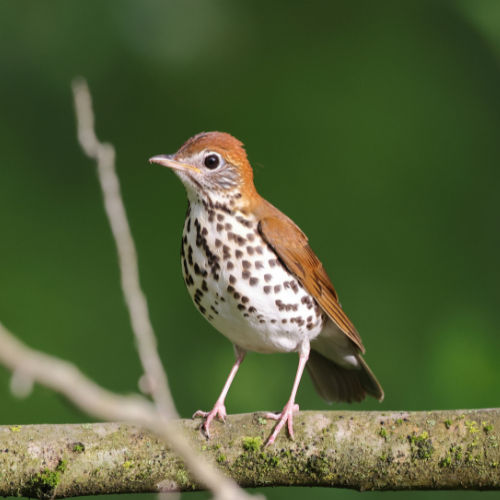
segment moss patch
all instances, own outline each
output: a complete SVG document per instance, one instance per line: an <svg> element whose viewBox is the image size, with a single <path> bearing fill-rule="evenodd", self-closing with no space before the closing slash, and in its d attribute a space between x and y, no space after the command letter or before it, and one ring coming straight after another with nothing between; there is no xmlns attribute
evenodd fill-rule
<svg viewBox="0 0 500 500"><path fill-rule="evenodd" d="M432 442L427 431L425 431L418 435L414 434L407 437L410 443L412 460L413 459L427 460L433 455L434 449Z"/></svg>
<svg viewBox="0 0 500 500"><path fill-rule="evenodd" d="M479 432L479 428L477 422L474 420L469 420L465 422L465 425L468 431L472 434Z"/></svg>
<svg viewBox="0 0 500 500"><path fill-rule="evenodd" d="M72 451L75 453L83 453L85 450L85 446L83 443L79 442L75 443L73 445Z"/></svg>
<svg viewBox="0 0 500 500"><path fill-rule="evenodd" d="M243 449L250 452L256 452L261 448L263 443L262 438L257 436L258 437L244 437L242 443Z"/></svg>
<svg viewBox="0 0 500 500"><path fill-rule="evenodd" d="M483 430L486 434L490 433L493 429L493 427L490 423L483 421L482 424Z"/></svg>
<svg viewBox="0 0 500 500"><path fill-rule="evenodd" d="M46 499L53 498L55 493L55 490L60 481L62 475L65 471L67 467L67 460L60 460L56 468L53 470L46 468L30 478L30 479L22 490L22 495L32 498Z"/></svg>
<svg viewBox="0 0 500 500"><path fill-rule="evenodd" d="M385 438L383 439L387 440L388 434L386 430L387 429L381 428L379 431L379 433L380 437Z"/></svg>

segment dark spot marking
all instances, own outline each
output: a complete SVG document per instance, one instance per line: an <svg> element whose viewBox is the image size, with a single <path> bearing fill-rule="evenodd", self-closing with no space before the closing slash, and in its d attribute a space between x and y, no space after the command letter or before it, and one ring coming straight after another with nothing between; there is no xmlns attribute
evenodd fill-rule
<svg viewBox="0 0 500 500"><path fill-rule="evenodd" d="M226 266L228 270L232 270L234 268L234 264L230 261L228 261L227 264L227 266Z"/></svg>
<svg viewBox="0 0 500 500"><path fill-rule="evenodd" d="M218 223L216 226L217 233L218 232L222 232L223 228L223 225Z"/></svg>
<svg viewBox="0 0 500 500"><path fill-rule="evenodd" d="M265 294L269 294L271 291L272 287L270 286L265 286L264 285L263 290Z"/></svg>
<svg viewBox="0 0 500 500"><path fill-rule="evenodd" d="M255 313L256 312L256 308L254 306L250 306L252 307L249 307L248 311L251 313Z"/></svg>
<svg viewBox="0 0 500 500"><path fill-rule="evenodd" d="M237 307L239 310L245 310L246 308L247 307L242 304L238 304Z"/></svg>
<svg viewBox="0 0 500 500"><path fill-rule="evenodd" d="M225 226L226 231L228 231L232 229L232 225L229 223L225 223L224 228Z"/></svg>
<svg viewBox="0 0 500 500"><path fill-rule="evenodd" d="M217 309L212 305L210 307L211 309L215 314L219 314Z"/></svg>
<svg viewBox="0 0 500 500"><path fill-rule="evenodd" d="M235 290L233 286L229 285L228 284L227 290L229 293L233 293Z"/></svg>
<svg viewBox="0 0 500 500"><path fill-rule="evenodd" d="M246 296L242 296L241 301L243 301L241 302L245 304L249 302L249 298Z"/></svg>
<svg viewBox="0 0 500 500"><path fill-rule="evenodd" d="M255 235L251 233L248 233L246 236L248 241L251 242L253 242L255 238Z"/></svg>
<svg viewBox="0 0 500 500"><path fill-rule="evenodd" d="M247 269L251 267L251 263L249 261L245 260L243 260L242 263L243 268Z"/></svg>
<svg viewBox="0 0 500 500"><path fill-rule="evenodd" d="M250 272L248 270L244 270L243 272L242 270L242 278L245 279L251 278L250 277Z"/></svg>
<svg viewBox="0 0 500 500"><path fill-rule="evenodd" d="M258 269L262 269L264 266L262 262L258 260L256 261L255 262L255 268Z"/></svg>
<svg viewBox="0 0 500 500"><path fill-rule="evenodd" d="M235 291L233 295L236 300L238 300L240 297L241 296L240 293Z"/></svg>
<svg viewBox="0 0 500 500"><path fill-rule="evenodd" d="M271 281L272 279L272 275L270 274L265 274L264 276L264 280L267 282Z"/></svg>
<svg viewBox="0 0 500 500"><path fill-rule="evenodd" d="M208 291L207 283L206 280L203 280L202 283L202 290L207 291Z"/></svg>
<svg viewBox="0 0 500 500"><path fill-rule="evenodd" d="M237 281L235 276L231 275L229 277L229 281L231 284L235 284L236 282Z"/></svg>
<svg viewBox="0 0 500 500"><path fill-rule="evenodd" d="M249 283L252 287L253 286L257 285L259 280L255 277L251 277L249 281Z"/></svg>
<svg viewBox="0 0 500 500"><path fill-rule="evenodd" d="M249 246L246 247L247 252L249 255L253 255L254 254L254 250L253 247Z"/></svg>
<svg viewBox="0 0 500 500"><path fill-rule="evenodd" d="M257 246L256 245L255 250L259 255L263 255L263 248L261 246Z"/></svg>
<svg viewBox="0 0 500 500"><path fill-rule="evenodd" d="M222 245L222 241L218 239L215 239L215 247L218 248Z"/></svg>
<svg viewBox="0 0 500 500"><path fill-rule="evenodd" d="M213 203L213 205L214 209L219 209L228 214L232 214L232 211L225 205L221 203L217 202Z"/></svg>
<svg viewBox="0 0 500 500"><path fill-rule="evenodd" d="M224 220L224 215L220 213L218 213L217 215L217 219L220 223L221 222Z"/></svg>
<svg viewBox="0 0 500 500"><path fill-rule="evenodd" d="M207 236L208 235L208 231L206 227L202 227L204 228L202 229L201 233L203 236Z"/></svg>
<svg viewBox="0 0 500 500"><path fill-rule="evenodd" d="M277 263L277 260L275 259L269 259L268 264L269 262L270 267L274 267Z"/></svg>
<svg viewBox="0 0 500 500"><path fill-rule="evenodd" d="M235 256L238 258L244 257L243 256L243 252L241 250L237 249L235 252Z"/></svg>
<svg viewBox="0 0 500 500"><path fill-rule="evenodd" d="M274 291L275 293L279 293L281 290L281 285L275 285L274 287Z"/></svg>

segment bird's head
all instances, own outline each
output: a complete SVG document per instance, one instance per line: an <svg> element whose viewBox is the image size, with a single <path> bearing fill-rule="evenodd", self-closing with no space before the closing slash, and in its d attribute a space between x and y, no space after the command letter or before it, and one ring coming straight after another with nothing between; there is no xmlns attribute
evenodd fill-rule
<svg viewBox="0 0 500 500"><path fill-rule="evenodd" d="M252 169L249 163L242 143L229 134L221 132L209 132L198 134L189 139L175 154L167 155L158 155L149 159L150 163L155 163L173 169L185 186L189 198L194 201L198 199L209 204L222 203L235 207L246 204L255 194Z"/></svg>

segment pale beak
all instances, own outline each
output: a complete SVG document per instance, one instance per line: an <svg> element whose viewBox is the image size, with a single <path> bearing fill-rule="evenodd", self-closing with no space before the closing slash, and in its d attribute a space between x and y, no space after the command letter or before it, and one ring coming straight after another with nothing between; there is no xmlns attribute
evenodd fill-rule
<svg viewBox="0 0 500 500"><path fill-rule="evenodd" d="M183 163L173 159L174 155L157 155L149 158L149 162L158 164L163 166L182 171L193 171L197 173L202 173L199 169L193 166L186 163Z"/></svg>

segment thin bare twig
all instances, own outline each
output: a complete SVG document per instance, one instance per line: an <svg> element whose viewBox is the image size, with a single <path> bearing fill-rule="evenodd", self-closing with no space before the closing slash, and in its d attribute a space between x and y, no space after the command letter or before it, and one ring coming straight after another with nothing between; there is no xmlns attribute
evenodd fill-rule
<svg viewBox="0 0 500 500"><path fill-rule="evenodd" d="M122 288L129 313L139 355L145 374L149 391L159 410L172 419L178 416L168 385L167 377L158 354L155 334L150 319L146 298L140 286L137 254L120 191L120 185L115 166L115 149L110 143L102 143L96 138L91 96L85 79L79 78L72 83L77 121L77 131L79 142L85 154L96 161L98 174L104 200L105 208L115 242L118 254Z"/></svg>

